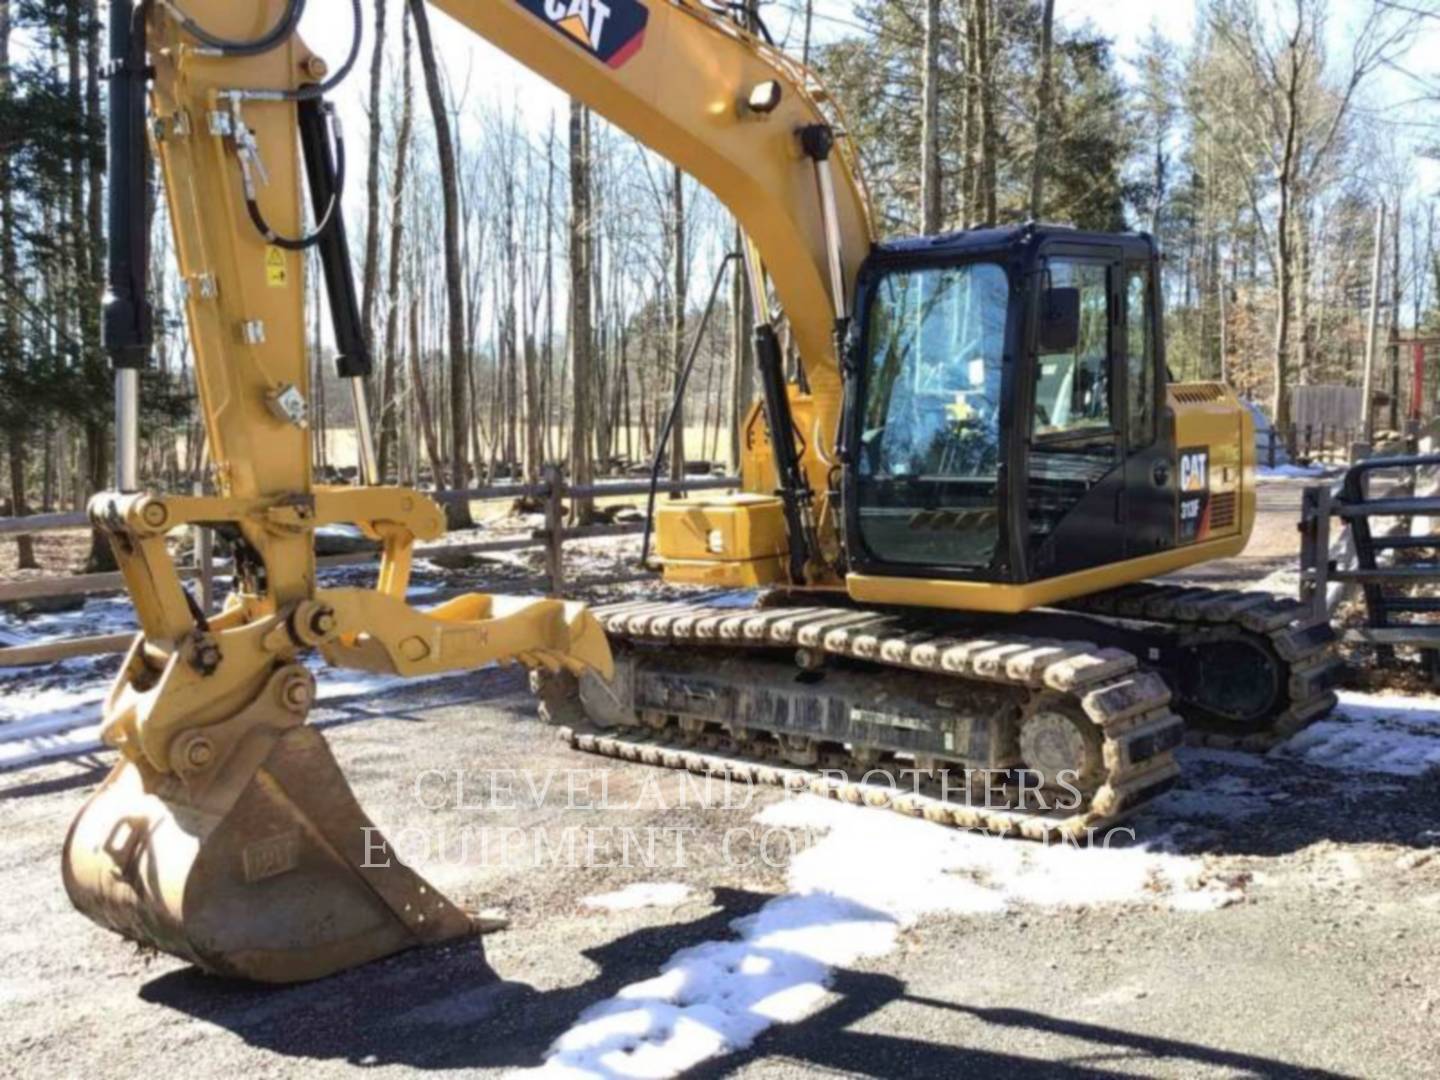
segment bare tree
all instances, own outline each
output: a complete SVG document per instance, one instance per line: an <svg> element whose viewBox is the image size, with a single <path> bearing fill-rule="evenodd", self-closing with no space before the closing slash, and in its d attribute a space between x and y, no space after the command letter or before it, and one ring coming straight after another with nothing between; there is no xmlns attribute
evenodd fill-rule
<svg viewBox="0 0 1440 1080"><path fill-rule="evenodd" d="M17 243L10 162L8 156L0 156L0 268L7 282L18 280ZM29 513L26 494L27 433L14 417L6 416L12 515L23 516ZM10 94L10 61L11 15L10 0L0 0L0 100ZM8 373L19 361L19 331L16 312L8 304L0 312L0 338L5 354L4 370ZM37 567L33 537L22 535L17 538L18 565L22 569L33 569Z"/></svg>
<svg viewBox="0 0 1440 1080"><path fill-rule="evenodd" d="M570 107L569 145L571 209L569 227L570 285L569 347L572 377L574 419L570 449L571 479L577 486L593 482L592 427L592 364L593 332L591 302L593 224L592 215L592 172L589 111L578 101L572 100ZM572 503L573 521L585 523L593 513L593 500L576 498Z"/></svg>
<svg viewBox="0 0 1440 1080"><path fill-rule="evenodd" d="M1263 161L1273 179L1277 208L1269 239L1277 293L1272 355L1272 420L1281 429L1290 426L1290 368L1297 261L1294 215L1342 137L1359 91L1373 73L1394 59L1408 45L1421 16L1373 3L1352 38L1348 68L1333 85L1326 81L1326 0L1291 0L1289 15L1276 21L1263 16L1255 0L1215 0L1209 23L1218 40L1239 60L1251 87L1219 87L1240 127L1250 132L1253 147L1236 148L1251 168L1251 199L1257 223L1265 229L1258 186L1267 172L1258 167Z"/></svg>
<svg viewBox="0 0 1440 1080"><path fill-rule="evenodd" d="M671 438L671 478L678 482L684 478L686 461L686 440L685 436L686 414L682 381L686 356L686 300L688 289L688 268L686 242L685 176L677 166L672 173L671 203L672 313L671 327L673 376L672 383L674 426Z"/></svg>
<svg viewBox="0 0 1440 1080"><path fill-rule="evenodd" d="M940 66L941 0L925 0L924 45L924 67L922 85L922 151L920 215L922 234L931 235L940 232L942 212L942 189L940 110Z"/></svg>
<svg viewBox="0 0 1440 1080"><path fill-rule="evenodd" d="M395 147L390 196L390 229L387 276L387 302L382 367L381 419L378 458L381 478L387 475L391 448L397 436L399 411L396 399L401 305L399 290L405 219L404 204L413 130L413 72L411 59L410 12L407 5L402 18L402 47L401 112Z"/></svg>
<svg viewBox="0 0 1440 1080"><path fill-rule="evenodd" d="M1030 218L1038 221L1044 216L1045 159L1051 148L1047 144L1047 123L1052 106L1053 78L1053 35L1055 0L1043 0L1040 70L1034 131L1034 155L1032 164L1030 198Z"/></svg>
<svg viewBox="0 0 1440 1080"><path fill-rule="evenodd" d="M386 0L374 0L375 5L373 50L371 58L368 107L369 137L366 197L367 201L366 232L362 273L362 329L367 346L373 350L373 329L375 298L379 274L380 200L380 162L383 133L382 108L384 46L386 34Z"/></svg>
<svg viewBox="0 0 1440 1080"><path fill-rule="evenodd" d="M459 246L460 212L454 143L426 8L425 0L409 0L428 98L434 124L443 198L446 307L447 311L450 393L450 422L451 482L456 491L468 487L466 433L466 350L462 274ZM447 502L447 518L452 529L474 526L468 501Z"/></svg>
<svg viewBox="0 0 1440 1080"><path fill-rule="evenodd" d="M975 37L973 51L976 63L974 78L977 87L980 131L978 140L980 159L976 177L976 210L984 224L994 224L997 219L997 170L998 132L996 123L994 61L995 38L991 0L973 0L975 15L973 25Z"/></svg>

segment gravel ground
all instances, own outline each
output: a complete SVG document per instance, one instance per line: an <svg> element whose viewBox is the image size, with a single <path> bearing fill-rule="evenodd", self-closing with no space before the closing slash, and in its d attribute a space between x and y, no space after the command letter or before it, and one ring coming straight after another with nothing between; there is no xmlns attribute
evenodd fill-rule
<svg viewBox="0 0 1440 1080"><path fill-rule="evenodd" d="M101 763L65 762L0 777L0 857L8 901L0 910L0 979L6 1070L22 1076L331 1075L356 1069L502 1071L535 1065L584 1008L655 972L679 948L730 937L729 923L784 890L784 860L718 856L725 832L746 826L777 791L741 792L727 810L713 790L706 810L680 801L686 777L571 754L537 722L518 673L490 671L342 702L319 716L363 803L389 827L520 829L554 839L575 828L600 837L601 862L619 863L614 830L683 829L684 858L662 839L655 864L572 870L521 855L457 858L453 847L416 859L437 885L463 904L506 909L512 929L473 943L403 956L311 986L276 990L233 985L206 977L167 956L148 956L70 911L59 882L57 855L68 822L100 774ZM828 1006L803 1023L772 1028L748 1050L702 1067L700 1075L1014 1075L1273 1076L1313 1069L1346 1075L1422 1075L1434 1069L1440 956L1440 857L1432 857L1440 821L1440 786L1433 778L1345 777L1304 765L1212 752L1190 754L1185 787L1135 823L1141 838L1165 834L1244 895L1222 910L1185 916L1148 904L1029 910L931 919L905 933L896 952L837 973ZM649 879L690 884L693 898L675 908L605 911L583 906L583 898ZM552 775L557 793L577 769L588 797L506 798ZM436 771L465 774L464 789L452 791ZM610 809L583 809L605 783ZM1245 793L1228 801L1212 794L1239 785Z"/></svg>

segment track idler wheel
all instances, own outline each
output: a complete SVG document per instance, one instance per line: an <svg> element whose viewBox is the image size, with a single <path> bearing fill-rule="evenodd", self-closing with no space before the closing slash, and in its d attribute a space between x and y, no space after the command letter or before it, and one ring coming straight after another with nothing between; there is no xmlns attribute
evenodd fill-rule
<svg viewBox="0 0 1440 1080"><path fill-rule="evenodd" d="M1019 747L1024 766L1033 775L1038 775L1041 789L1050 792L1067 791L1072 787L1088 797L1101 787L1106 773L1103 751L1104 736L1100 728L1079 708L1068 702L1046 695L1029 704L1020 720Z"/></svg>
<svg viewBox="0 0 1440 1080"><path fill-rule="evenodd" d="M471 936L480 929L474 921L400 861L360 806L321 733L303 723L308 697L296 690L310 673L294 665L277 671L255 702L229 720L177 737L181 769L165 774L143 760L122 759L73 822L64 847L63 878L72 903L95 922L133 940L191 961L210 972L275 984L315 979L410 948Z"/></svg>

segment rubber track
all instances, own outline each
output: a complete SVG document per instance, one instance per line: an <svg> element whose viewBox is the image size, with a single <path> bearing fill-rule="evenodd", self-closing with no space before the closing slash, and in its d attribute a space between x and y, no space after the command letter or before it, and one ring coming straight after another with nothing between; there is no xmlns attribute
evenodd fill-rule
<svg viewBox="0 0 1440 1080"><path fill-rule="evenodd" d="M633 602L593 609L613 641L717 648L803 648L885 666L1026 688L1034 701L1072 701L1102 730L1105 777L1088 804L1068 813L956 803L919 793L866 784L751 756L723 735L699 736L707 745L695 747L696 735L683 733L674 717L661 729L562 730L563 736L578 750L629 760L804 789L850 802L882 807L947 825L1045 841L1083 839L1111 827L1172 786L1180 771L1172 750L1182 739L1183 720L1170 710L1171 692L1160 677L1142 670L1133 654L1088 643L1001 635L966 639L939 634L920 617L895 616L851 608L720 608L694 604ZM843 766L861 774L868 766L852 757ZM545 679L536 688L546 697Z"/></svg>
<svg viewBox="0 0 1440 1080"><path fill-rule="evenodd" d="M1273 748L1334 709L1338 699L1330 688L1343 667L1332 633L1313 633L1326 623L1315 619L1310 609L1294 600L1262 592L1197 588L1141 582L1066 603L1063 609L1093 615L1199 629L1230 626L1266 637L1286 666L1290 704L1273 722L1270 731L1245 736L1190 728L1185 739L1189 745L1263 752Z"/></svg>

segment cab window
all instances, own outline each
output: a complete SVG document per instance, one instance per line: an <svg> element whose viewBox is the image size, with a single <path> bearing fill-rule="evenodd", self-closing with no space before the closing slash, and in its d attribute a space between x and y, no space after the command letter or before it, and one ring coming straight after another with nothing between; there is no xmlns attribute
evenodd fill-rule
<svg viewBox="0 0 1440 1080"><path fill-rule="evenodd" d="M1051 287L1079 289L1080 295L1080 334L1074 352L1038 355L1037 362L1033 433L1039 439L1107 431L1113 428L1110 401L1111 324L1108 270L1105 265L1056 259L1049 264Z"/></svg>

